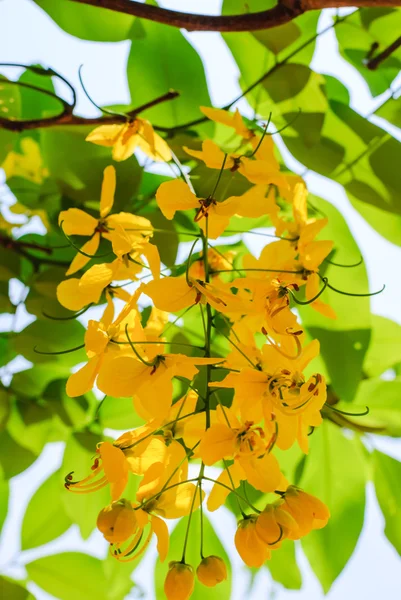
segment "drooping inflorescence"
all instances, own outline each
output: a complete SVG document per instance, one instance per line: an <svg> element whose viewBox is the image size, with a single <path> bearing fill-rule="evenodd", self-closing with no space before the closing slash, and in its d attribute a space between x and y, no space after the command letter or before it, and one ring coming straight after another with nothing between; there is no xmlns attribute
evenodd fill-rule
<svg viewBox="0 0 401 600"><path fill-rule="evenodd" d="M250 567L260 567L286 539L297 540L327 523L330 510L320 501L286 479L274 450L286 451L296 444L307 455L309 434L322 422L321 411L326 401L326 378L308 365L319 354L319 340L308 341L293 306L306 303L330 319L337 318L332 308L321 299L329 282L319 270L333 249L333 241L320 238L328 219L308 216L308 193L302 178L283 171L276 157L273 139L263 129L248 127L238 112L202 109L209 118L234 130L237 147L226 152L210 139L204 142L201 150L183 149L216 171L216 183L206 198L196 196L188 175L162 183L156 193L157 204L166 219L175 219L177 211L184 211L195 225L187 234L195 238L186 261L170 270L162 268L151 222L142 216L112 212L116 181L114 167L108 166L104 172L99 219L74 207L60 213L59 223L68 239L74 235L90 237L76 255L56 293L61 305L76 312L90 305L107 302L101 319L89 321L84 341L88 362L69 377L66 394L79 397L95 386L115 402L121 397L133 397L133 409L145 422L112 442L99 442L90 474L80 481L67 474L65 487L78 495L110 487L110 504L100 512L96 525L110 544L111 553L119 562L131 561L144 552L154 534L161 562L169 555L169 536L166 520L189 517L182 556L172 556L164 588L168 599L185 600L191 596L196 578L209 588L227 579L227 568L220 557L203 553L208 541L201 538L198 565L186 564L186 547L194 512L199 511L202 526L203 504L212 512L220 508L230 495L238 502L239 524L233 541L243 561ZM112 146L115 160L124 160L138 147L154 160L169 160L172 156L165 141L154 133L148 122L138 119L125 125L102 126L87 136L90 142ZM251 219L268 216L275 229L275 240L265 245L258 259L248 252L237 265L235 254L210 243L228 231L233 216ZM177 319L192 311L198 311L199 345L168 339L168 331ZM229 196L220 185L224 170L243 177L246 190L241 196ZM92 265L79 277L78 273L96 255L102 237L110 244L109 261ZM256 508L245 491L249 488L267 496L262 507ZM135 498L126 498L127 483L133 476L139 481ZM145 320L140 307L144 300L152 305ZM134 284L132 294L117 283L122 281ZM114 297L126 303L117 315Z"/></svg>

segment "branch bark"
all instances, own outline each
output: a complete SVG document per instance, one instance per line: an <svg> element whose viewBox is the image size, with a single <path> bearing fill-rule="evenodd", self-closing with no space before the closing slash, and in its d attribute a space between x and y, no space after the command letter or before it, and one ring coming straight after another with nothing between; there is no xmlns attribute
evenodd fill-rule
<svg viewBox="0 0 401 600"><path fill-rule="evenodd" d="M366 7L401 7L401 0L279 0L276 6L265 11L233 15L215 16L188 13L166 9L156 6L140 3L134 0L71 0L69 1L102 8L121 13L138 17L178 28L182 28L192 31L211 31L230 32L253 31L272 28L289 22L305 12L327 8L355 7L359 8Z"/></svg>
<svg viewBox="0 0 401 600"><path fill-rule="evenodd" d="M365 64L369 70L376 70L380 65L384 61L394 52L401 47L401 36L396 40L384 50L373 58L372 58Z"/></svg>

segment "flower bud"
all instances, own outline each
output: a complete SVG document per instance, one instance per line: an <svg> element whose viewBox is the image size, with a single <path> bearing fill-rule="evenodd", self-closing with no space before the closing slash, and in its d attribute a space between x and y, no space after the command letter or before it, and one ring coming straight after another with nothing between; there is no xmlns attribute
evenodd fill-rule
<svg viewBox="0 0 401 600"><path fill-rule="evenodd" d="M288 512L297 523L299 529L297 536L288 535L289 539L298 539L308 534L313 529L320 529L326 525L330 516L330 513L326 505L317 498L294 486L289 486L285 493L282 508Z"/></svg>
<svg viewBox="0 0 401 600"><path fill-rule="evenodd" d="M164 583L164 590L167 600L188 600L191 596L194 590L195 578L192 566L178 561L173 561L169 563L169 570Z"/></svg>
<svg viewBox="0 0 401 600"><path fill-rule="evenodd" d="M271 557L271 553L268 547L257 534L256 529L256 523L257 515L252 515L254 516L245 519L240 522L235 537L235 543L237 550L245 564L250 567L254 567L259 568Z"/></svg>
<svg viewBox="0 0 401 600"><path fill-rule="evenodd" d="M227 579L227 571L226 566L223 560L219 557L213 555L208 557L203 558L196 571L198 579L202 584L208 587L213 587L219 583Z"/></svg>
<svg viewBox="0 0 401 600"><path fill-rule="evenodd" d="M277 548L281 545L281 541L286 538L289 534L293 532L297 534L299 529L297 523L290 513L282 509L283 500L276 503L267 505L264 510L258 517L256 523L256 531L259 537L272 549Z"/></svg>
<svg viewBox="0 0 401 600"><path fill-rule="evenodd" d="M137 528L137 520L135 512L129 501L123 499L104 508L99 514L97 520L97 527L103 534L105 539L110 543L120 543L125 541L130 538Z"/></svg>

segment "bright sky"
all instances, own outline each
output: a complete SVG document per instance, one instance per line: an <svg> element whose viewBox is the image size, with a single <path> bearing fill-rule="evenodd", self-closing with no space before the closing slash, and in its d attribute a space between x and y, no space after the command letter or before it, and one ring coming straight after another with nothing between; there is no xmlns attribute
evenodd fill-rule
<svg viewBox="0 0 401 600"><path fill-rule="evenodd" d="M88 42L74 38L61 30L30 0L1 0L0 5L0 61L26 64L37 63L50 66L61 73L79 90L78 68L83 63L86 86L99 104L123 103L130 101L124 70L115 67L126 63L129 50L129 42L109 44ZM383 535L383 521L376 502L373 490L369 488L365 527L355 554L327 596L327 600L350 600L356 597L368 600L384 597L388 600L398 600L400 596L400 561L396 552L387 542ZM97 556L104 556L105 547L97 533L85 544L74 528L58 540L38 550L28 551L18 557L20 524L28 501L33 492L61 463L62 444L50 444L36 463L26 472L12 481L12 507L2 535L0 550L0 570L14 577L25 575L21 564L52 552L85 549ZM401 322L400 306L401 286L394 276L394 264L401 264L401 249L383 239L353 210L340 185L310 172L306 178L310 190L335 204L346 218L361 249L368 269L371 289L379 289L384 282L387 287L384 293L371 299L374 312ZM235 524L232 515L219 512L219 516L212 515L212 521L222 536L233 563L233 600L271 598L278 600L321 600L324 596L306 560L300 555L305 587L301 592L289 592L272 583L268 574L263 571L258 575L253 593L247 591L248 579L231 544ZM225 44L217 33L191 33L186 36L203 58L213 104L217 106L226 104L241 91L238 85L238 70ZM361 76L337 54L334 32L329 32L319 39L312 67L317 71L334 75L350 89L352 107L365 115L370 113L381 100L372 99L367 86ZM134 579L144 587L146 600L154 600L150 575L155 554L151 552ZM200 3L195 0L165 0L159 4L169 8L198 12ZM401 443L396 440L381 439L376 443L377 447L401 459ZM217 0L202 0L202 12L218 15L221 2ZM88 116L97 112L82 93L78 103L78 111ZM286 154L288 166L297 172L303 172L304 168ZM38 600L44 600L52 597L32 587ZM329 13L323 16L319 25L322 30L327 23ZM250 109L244 100L239 107L245 113ZM392 133L401 139L401 132L392 128ZM16 75L18 71L6 73Z"/></svg>

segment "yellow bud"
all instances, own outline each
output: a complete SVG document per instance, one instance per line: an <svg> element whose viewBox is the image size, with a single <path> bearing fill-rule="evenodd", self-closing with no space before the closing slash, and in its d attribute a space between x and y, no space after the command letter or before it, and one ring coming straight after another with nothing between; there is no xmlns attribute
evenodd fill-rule
<svg viewBox="0 0 401 600"><path fill-rule="evenodd" d="M132 536L137 528L137 521L135 512L128 500L123 499L113 503L105 508L99 513L97 521L97 527L103 534L105 539L110 543L120 543L125 541Z"/></svg>
<svg viewBox="0 0 401 600"><path fill-rule="evenodd" d="M281 500L273 504L268 504L256 520L256 531L259 537L272 549L277 548L281 545L281 541L286 538L291 534L297 535L299 529L297 523L290 513L282 508L283 501Z"/></svg>
<svg viewBox="0 0 401 600"><path fill-rule="evenodd" d="M169 563L169 570L165 580L164 591L168 600L188 600L191 596L194 589L195 578L192 566L178 561L173 561Z"/></svg>
<svg viewBox="0 0 401 600"><path fill-rule="evenodd" d="M198 579L202 584L208 587L213 587L219 583L227 579L227 571L226 566L223 560L219 557L213 555L208 557L203 558L196 571Z"/></svg>
<svg viewBox="0 0 401 600"><path fill-rule="evenodd" d="M258 568L262 566L266 560L270 559L271 555L271 552L269 548L256 532L256 515L255 515L243 520L239 523L237 531L235 535L235 543L237 550L245 564L250 567L254 567Z"/></svg>
<svg viewBox="0 0 401 600"><path fill-rule="evenodd" d="M284 510L289 512L296 522L299 528L298 535L293 537L289 535L290 539L297 539L307 534L313 529L320 529L326 525L330 516L329 510L325 504L315 497L294 486L289 486L285 493L285 500L282 506Z"/></svg>

